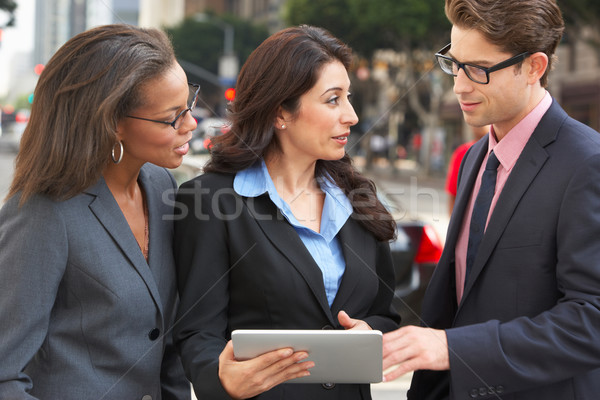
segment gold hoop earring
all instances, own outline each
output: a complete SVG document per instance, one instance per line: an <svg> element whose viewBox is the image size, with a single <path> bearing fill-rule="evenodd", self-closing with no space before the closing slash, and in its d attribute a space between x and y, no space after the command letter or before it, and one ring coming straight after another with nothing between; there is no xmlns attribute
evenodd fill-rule
<svg viewBox="0 0 600 400"><path fill-rule="evenodd" d="M118 141L113 147L111 151L111 157L114 164L119 164L122 160L124 152L124 148L123 143L122 141ZM119 155L118 160L115 156L115 147L118 143L120 147Z"/></svg>

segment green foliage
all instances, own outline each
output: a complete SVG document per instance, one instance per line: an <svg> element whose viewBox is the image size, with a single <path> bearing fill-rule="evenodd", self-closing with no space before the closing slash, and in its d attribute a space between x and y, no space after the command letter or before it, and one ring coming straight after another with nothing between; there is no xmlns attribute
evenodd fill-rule
<svg viewBox="0 0 600 400"><path fill-rule="evenodd" d="M596 48L600 54L600 2L597 0L559 0L558 3L562 11L566 26L564 38L568 42L574 43L579 37L588 43ZM588 28L588 34L583 34L583 28Z"/></svg>
<svg viewBox="0 0 600 400"><path fill-rule="evenodd" d="M14 12L16 9L17 5L15 1L13 0L0 0L0 10L5 10L9 12Z"/></svg>
<svg viewBox="0 0 600 400"><path fill-rule="evenodd" d="M581 25L596 25L600 20L600 2L597 0L558 0L558 4L561 9L567 28L574 27L581 27Z"/></svg>
<svg viewBox="0 0 600 400"><path fill-rule="evenodd" d="M444 0L321 0L317 2L312 0L289 0L287 4L286 19L290 25L296 25L304 23L323 27L327 29L352 47L354 51L366 57L370 56L375 49L388 48L405 51L418 48L429 49L436 49L449 40L450 25L444 14Z"/></svg>
<svg viewBox="0 0 600 400"><path fill-rule="evenodd" d="M12 0L0 0L0 10L2 10L8 13L8 18L6 24L5 22L5 26L13 26L14 24L14 13L17 7L16 1ZM3 27L1 26L0 26L1 29Z"/></svg>
<svg viewBox="0 0 600 400"><path fill-rule="evenodd" d="M196 21L192 18L187 18L179 25L166 30L172 41L177 58L191 63L208 71L217 76L219 67L219 60L224 52L224 31L214 22L210 22L210 19L219 20L230 24L234 29L234 39L233 50L239 61L240 68L252 51L263 41L268 37L268 30L263 26L254 25L247 21L228 15L219 15L209 14L209 21L203 22ZM223 88L211 82L210 83L188 71L188 79L201 84L202 102L211 110L218 110L224 101Z"/></svg>
<svg viewBox="0 0 600 400"><path fill-rule="evenodd" d="M179 25L166 30L172 40L177 57L197 65L215 74L215 76L218 72L219 58L223 55L224 43L224 31L212 22L197 22L192 18L187 18ZM231 16L214 16L210 18L220 19L234 27L234 51L238 58L241 66L250 54L268 35L267 27L250 24L252 23Z"/></svg>

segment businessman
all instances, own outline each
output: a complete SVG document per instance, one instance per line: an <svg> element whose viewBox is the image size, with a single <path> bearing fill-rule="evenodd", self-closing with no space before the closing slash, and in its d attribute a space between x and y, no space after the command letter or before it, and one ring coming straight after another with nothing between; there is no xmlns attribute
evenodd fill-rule
<svg viewBox="0 0 600 400"><path fill-rule="evenodd" d="M491 124L490 133L471 147L464 159L459 176L456 203L449 225L445 249L426 293L422 313L423 327L405 327L384 335L384 368L389 368L386 381L415 369L408 399L467 399L570 400L599 399L600 386L600 134L569 117L545 89L555 50L561 38L564 25L560 10L554 0L446 0L446 14L452 24L451 43L435 54L443 71L454 76L454 90L467 123L477 126Z"/></svg>

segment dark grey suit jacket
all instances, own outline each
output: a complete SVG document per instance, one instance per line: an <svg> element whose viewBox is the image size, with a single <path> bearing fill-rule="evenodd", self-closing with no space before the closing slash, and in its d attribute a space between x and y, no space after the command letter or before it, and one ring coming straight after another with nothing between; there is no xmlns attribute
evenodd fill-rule
<svg viewBox="0 0 600 400"><path fill-rule="evenodd" d="M55 202L44 196L35 196L19 209L17 196L10 199L0 212L0 398L5 399L93 400L102 399L190 399L190 387L184 378L181 363L172 345L171 328L177 303L174 263L172 255L172 222L165 218L173 212L162 197L176 187L172 177L165 169L147 164L141 170L139 178L146 192L149 212L149 266L146 261L121 211L103 179L83 193L63 202Z"/></svg>
<svg viewBox="0 0 600 400"><path fill-rule="evenodd" d="M454 269L454 252L465 209L488 144L486 137L474 145L466 155L461 171L456 206L449 225L446 247L426 294L422 312L424 323L433 328L446 329L450 355L450 373L423 371L415 373L409 399L446 399L450 390L450 399L594 400L600 397L600 256L600 134L569 117L554 101L530 138L512 171L493 211L460 304L456 304Z"/></svg>
<svg viewBox="0 0 600 400"><path fill-rule="evenodd" d="M391 309L394 284L394 276L388 243L378 241L351 216L339 233L347 268L331 309L328 304L321 271L294 229L284 218L266 194L255 198L247 198L237 195L232 188L234 175L208 173L184 184L179 189L174 243L181 299L178 323L175 328L175 339L181 353L186 373L200 399L229 399L218 378L218 357L234 329L340 329L337 313L343 309L353 318L365 320L372 328L386 332L397 328L398 317ZM317 384L282 384L260 395L259 399L370 399L369 385L337 385L330 389Z"/></svg>

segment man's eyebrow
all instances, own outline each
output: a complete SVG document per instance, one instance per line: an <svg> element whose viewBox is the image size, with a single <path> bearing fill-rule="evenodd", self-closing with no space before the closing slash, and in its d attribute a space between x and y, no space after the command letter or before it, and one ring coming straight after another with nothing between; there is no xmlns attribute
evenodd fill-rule
<svg viewBox="0 0 600 400"><path fill-rule="evenodd" d="M476 60L464 61L456 59L450 51L448 51L447 56L461 63L471 64L483 66L484 67L493 65L493 63L488 60Z"/></svg>

